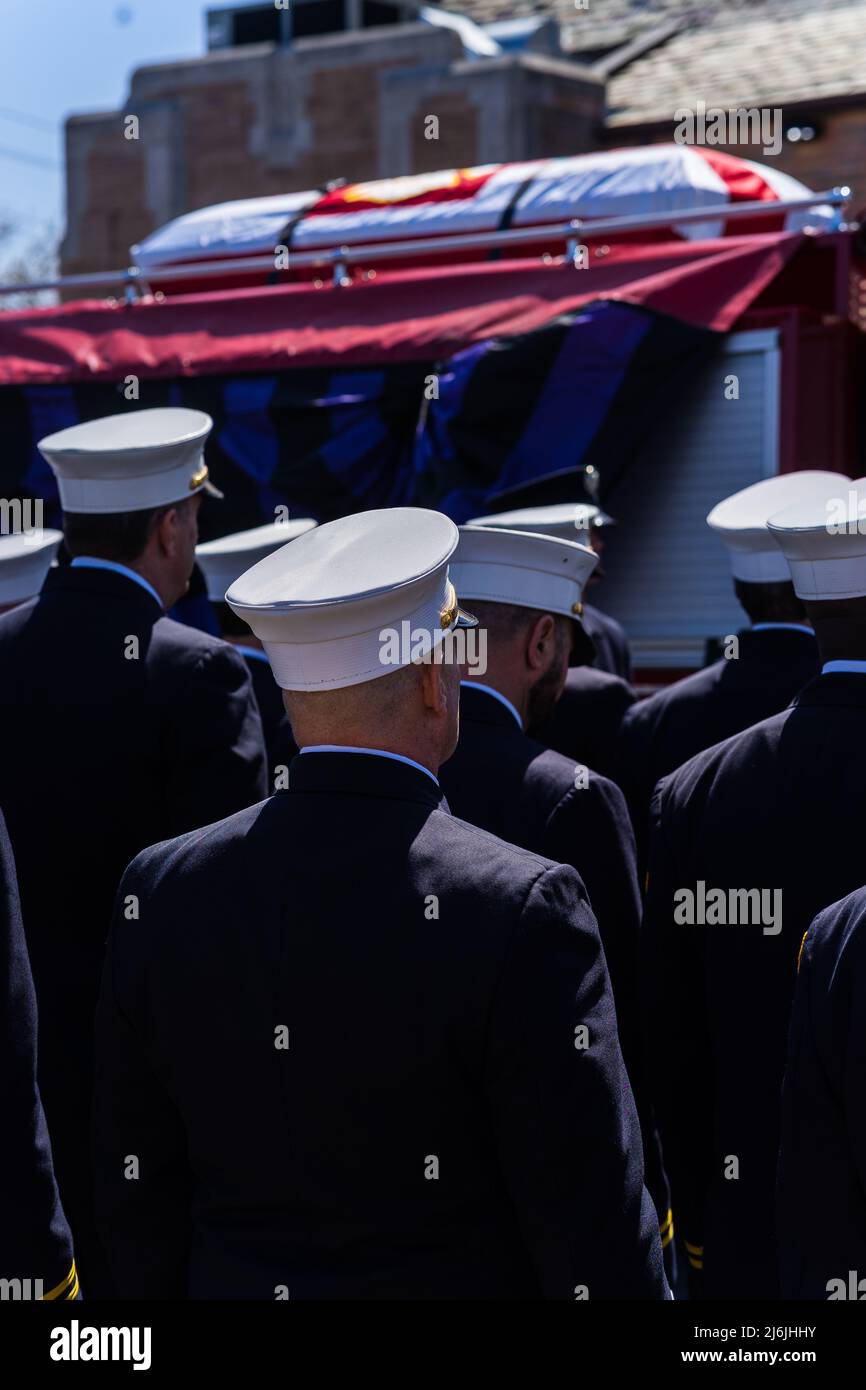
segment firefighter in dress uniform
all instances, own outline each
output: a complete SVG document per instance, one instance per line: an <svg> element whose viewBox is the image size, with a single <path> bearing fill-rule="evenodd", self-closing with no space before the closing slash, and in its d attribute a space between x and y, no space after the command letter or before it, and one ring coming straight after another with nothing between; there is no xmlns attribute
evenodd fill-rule
<svg viewBox="0 0 866 1390"><path fill-rule="evenodd" d="M362 513L314 528L261 561L231 585L226 600L261 640L286 701L299 750L286 788L257 806L147 850L132 863L119 890L99 1008L95 1118L97 1202L113 1272L124 1296L153 1298L666 1298L656 1214L644 1186L640 1132L622 1061L602 948L583 884L573 869L507 843L450 815L437 776L459 735L459 640L467 623L448 573L458 530L443 514L409 508ZM125 1177L129 1154L138 1156L137 1181Z"/></svg>
<svg viewBox="0 0 866 1390"><path fill-rule="evenodd" d="M244 660L226 643L165 617L165 611L184 593L193 567L199 505L211 486L203 452L212 422L203 412L170 408L136 410L70 427L39 442L58 481L65 543L72 563L50 570L39 596L0 616L0 797L15 855L39 1018L39 1084L51 1136L60 1195L72 1228L84 1296L110 1292L93 1223L87 1117L91 1104L92 1032L104 947L117 883L129 859L147 844L210 822L261 798L267 788L261 722Z"/></svg>

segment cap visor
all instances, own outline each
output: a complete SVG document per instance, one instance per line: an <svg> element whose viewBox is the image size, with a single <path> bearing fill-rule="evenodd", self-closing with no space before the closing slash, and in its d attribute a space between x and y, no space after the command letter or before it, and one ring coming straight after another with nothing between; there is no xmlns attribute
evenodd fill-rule
<svg viewBox="0 0 866 1390"><path fill-rule="evenodd" d="M473 615L460 607L458 607L456 620L450 630L474 628L478 626L478 619Z"/></svg>
<svg viewBox="0 0 866 1390"><path fill-rule="evenodd" d="M225 494L220 490L209 480L205 480L202 486L199 490L205 492L209 495L219 500L224 500Z"/></svg>

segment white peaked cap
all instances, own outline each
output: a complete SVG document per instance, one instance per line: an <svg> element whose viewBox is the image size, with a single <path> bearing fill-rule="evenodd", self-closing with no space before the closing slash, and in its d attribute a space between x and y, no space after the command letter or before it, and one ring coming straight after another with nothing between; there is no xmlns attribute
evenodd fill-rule
<svg viewBox="0 0 866 1390"><path fill-rule="evenodd" d="M593 528L614 524L613 519L596 504L581 503L562 503L516 510L471 519L467 524L473 527L483 527L540 533L574 541Z"/></svg>
<svg viewBox="0 0 866 1390"><path fill-rule="evenodd" d="M508 604L566 616L577 621L582 611L583 590L598 561L597 555L589 547L543 533L536 533L469 525L460 528L460 540L451 569L453 582L461 599Z"/></svg>
<svg viewBox="0 0 866 1390"><path fill-rule="evenodd" d="M789 564L796 594L802 599L822 601L866 596L866 478L854 479L841 477L835 494L811 501L799 501L771 516L767 525Z"/></svg>
<svg viewBox="0 0 866 1390"><path fill-rule="evenodd" d="M131 411L78 424L41 439L38 446L57 478L62 510L73 513L122 513L148 509L180 501L204 489L217 497L223 496L208 480L208 470L203 457L204 446L212 428L211 417L200 411L177 406Z"/></svg>
<svg viewBox="0 0 866 1390"><path fill-rule="evenodd" d="M367 682L430 654L455 628L475 626L475 620L459 609L447 566L458 542L457 526L443 513L417 508L393 508L359 513L310 529L247 570L229 588L225 600L261 640L279 686L287 690L331 690ZM413 641L400 641L400 656L395 659L387 634L405 632Z"/></svg>
<svg viewBox="0 0 866 1390"><path fill-rule="evenodd" d="M39 594L62 537L62 531L40 529L36 531L0 536L0 607L23 602Z"/></svg>
<svg viewBox="0 0 866 1390"><path fill-rule="evenodd" d="M719 536L728 548L732 572L735 578L752 583L790 582L792 575L785 555L768 529L768 518L790 505L800 502L821 508L829 497L840 495L840 488L849 486L849 479L841 474L826 471L804 470L766 478L722 500L707 514L707 525Z"/></svg>
<svg viewBox="0 0 866 1390"><path fill-rule="evenodd" d="M317 525L312 518L296 518L283 522L268 523L257 527L223 536L217 539L199 544L196 548L196 558L206 578L208 597L213 602L222 602L227 589L243 572L278 548Z"/></svg>

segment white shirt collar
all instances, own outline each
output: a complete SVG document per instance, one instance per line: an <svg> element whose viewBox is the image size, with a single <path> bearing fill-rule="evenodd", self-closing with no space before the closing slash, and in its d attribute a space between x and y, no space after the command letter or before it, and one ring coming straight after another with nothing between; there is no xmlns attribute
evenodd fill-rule
<svg viewBox="0 0 866 1390"><path fill-rule="evenodd" d="M786 622L762 622L752 626L751 631L755 632L771 630L789 630L799 632L814 637L812 629L804 625Z"/></svg>
<svg viewBox="0 0 866 1390"><path fill-rule="evenodd" d="M862 660L852 660L840 659L830 661L823 664L821 674L848 673L853 673L866 675L866 661Z"/></svg>
<svg viewBox="0 0 866 1390"><path fill-rule="evenodd" d="M523 722L517 709L510 700L494 688L475 680L461 681L461 687L476 689L483 691L501 703L511 713L521 730L523 730Z"/></svg>
<svg viewBox="0 0 866 1390"><path fill-rule="evenodd" d="M323 752L352 753L385 758L401 762L415 768L423 773L433 781L438 787L440 784L438 779L430 770L411 758L391 752L376 749L335 745L309 745L300 749L300 754Z"/></svg>
<svg viewBox="0 0 866 1390"><path fill-rule="evenodd" d="M122 574L136 583L150 594L157 602L162 611L165 607L161 598L153 586L139 573L120 563L96 557L86 556L77 556L71 562L71 567L98 569L107 570Z"/></svg>

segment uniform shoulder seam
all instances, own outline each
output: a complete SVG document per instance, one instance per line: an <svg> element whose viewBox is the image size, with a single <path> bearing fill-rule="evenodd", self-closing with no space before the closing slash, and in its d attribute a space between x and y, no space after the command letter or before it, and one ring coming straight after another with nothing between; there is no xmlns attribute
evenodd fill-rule
<svg viewBox="0 0 866 1390"><path fill-rule="evenodd" d="M556 866L553 862L544 856L502 839L493 833L451 814L450 819L472 834L476 838L488 843L492 843L506 850L512 857L529 861L540 866L539 873L543 873ZM439 805L435 810L444 815L450 815Z"/></svg>

